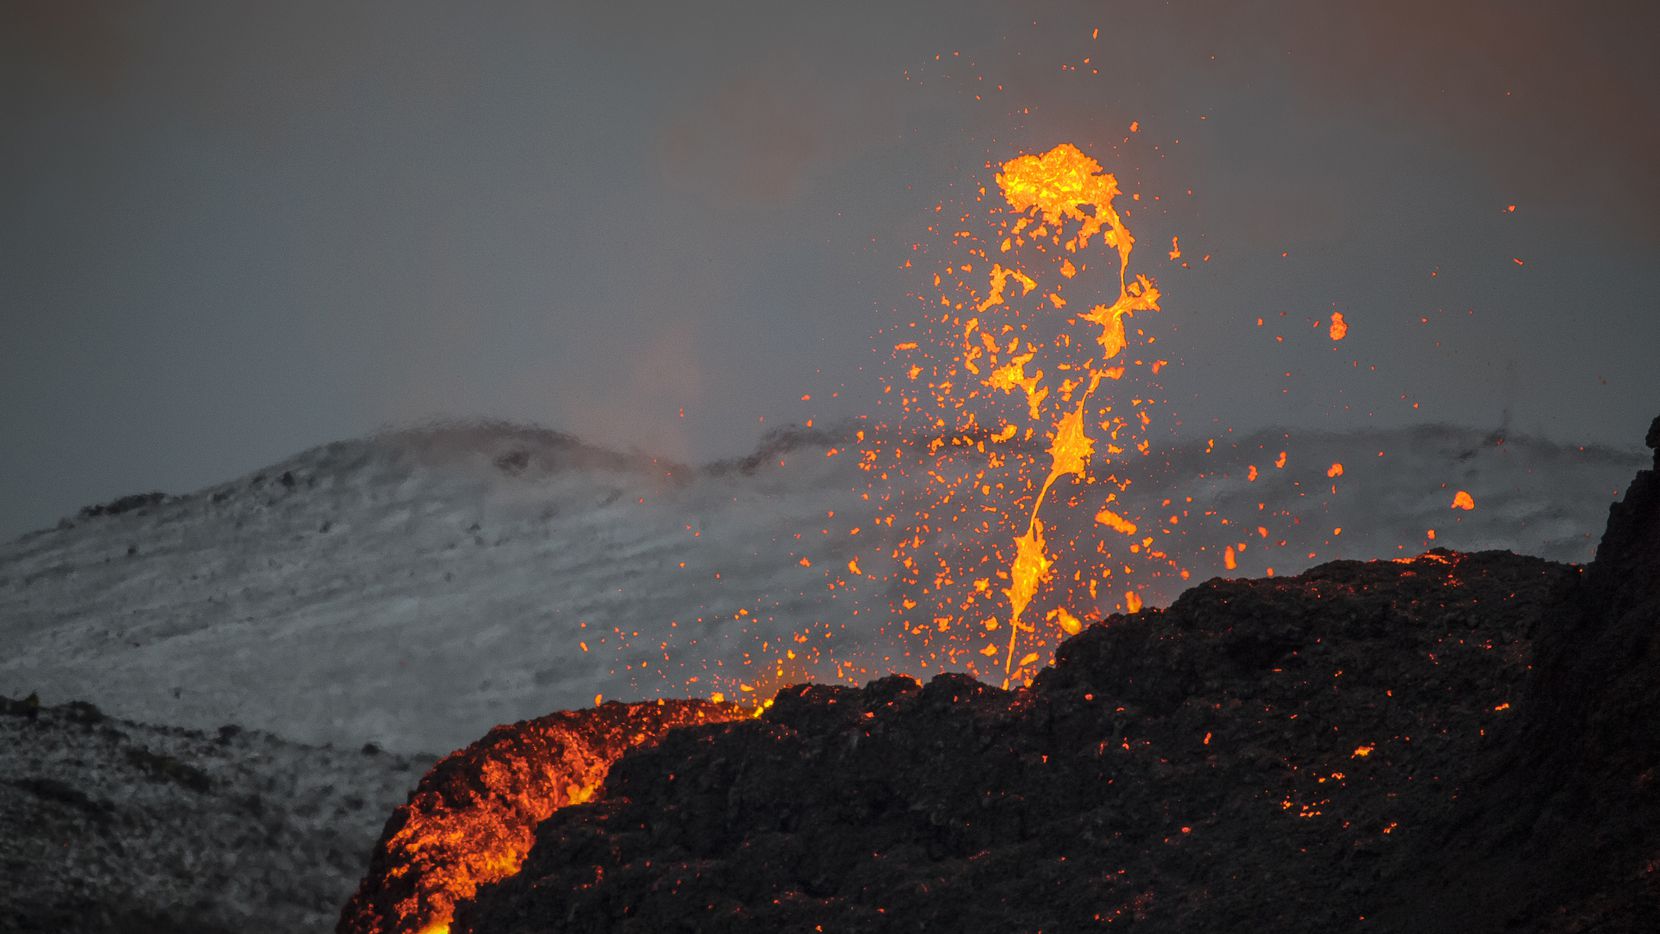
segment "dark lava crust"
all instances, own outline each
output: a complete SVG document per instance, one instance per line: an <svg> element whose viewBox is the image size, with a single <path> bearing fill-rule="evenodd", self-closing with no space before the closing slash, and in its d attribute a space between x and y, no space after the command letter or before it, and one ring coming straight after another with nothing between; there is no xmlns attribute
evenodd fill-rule
<svg viewBox="0 0 1660 934"><path fill-rule="evenodd" d="M760 720L680 730L614 765L602 801L560 811L541 825L523 870L460 908L455 932L1072 931L1129 923L1137 930L1648 931L1660 915L1660 832L1656 769L1660 761L1660 643L1650 638L1660 617L1660 483L1646 470L1616 507L1596 562L1584 570L1508 553L1433 553L1409 562L1332 562L1293 579L1208 581L1163 610L1108 618L1066 642L1030 690L1007 693L961 676L883 679L860 689L803 685L785 690Z"/></svg>

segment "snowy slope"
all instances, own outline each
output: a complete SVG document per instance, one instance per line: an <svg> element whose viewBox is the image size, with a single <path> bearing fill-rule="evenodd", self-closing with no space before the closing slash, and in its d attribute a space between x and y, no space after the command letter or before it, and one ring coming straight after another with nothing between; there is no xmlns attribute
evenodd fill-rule
<svg viewBox="0 0 1660 934"><path fill-rule="evenodd" d="M706 692L747 676L794 633L833 634L837 659L861 661L872 674L897 667L901 645L879 630L897 594L890 553L898 531L874 525L866 475L838 435L802 431L774 436L745 461L696 468L606 451L543 429L488 423L407 430L320 447L231 483L113 515L83 517L0 547L0 693L93 701L116 715L205 729L231 721L309 742L378 743L400 750L444 750L469 742L494 724L594 701ZM1434 547L1508 548L1572 562L1589 559L1608 508L1644 458L1638 452L1568 447L1441 426L1357 436L1262 434L1208 446L1202 441L1155 452L1162 467L1133 489L1141 497L1174 497L1191 512L1178 547L1196 582L1212 575L1290 573L1333 558L1393 557ZM1224 572L1222 548L1262 521L1273 534L1239 554L1237 571ZM1173 578L1145 582L1148 602L1166 603L1186 584ZM1474 494L1474 512L1448 509L1457 488ZM833 588L856 556L866 577ZM1283 470L1271 465L1281 449L1291 452ZM1325 472L1340 460L1346 471L1334 481Z"/></svg>
<svg viewBox="0 0 1660 934"><path fill-rule="evenodd" d="M403 757L365 749L330 749L296 744L264 733L226 729L210 734L112 719L85 703L41 708L0 697L0 865L0 930L31 932L107 931L206 934L333 930L340 908L354 888L388 813L404 799L430 764L430 758Z"/></svg>

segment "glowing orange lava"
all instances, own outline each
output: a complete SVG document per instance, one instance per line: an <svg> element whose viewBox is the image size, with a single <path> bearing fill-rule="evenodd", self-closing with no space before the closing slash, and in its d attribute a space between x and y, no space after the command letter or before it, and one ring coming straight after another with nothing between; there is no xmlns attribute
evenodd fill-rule
<svg viewBox="0 0 1660 934"><path fill-rule="evenodd" d="M1061 243L1065 222L1077 222L1076 232L1063 243L1067 252L1078 253L1106 226L1103 241L1118 253L1118 294L1112 305L1096 305L1079 318L1099 326L1100 357L1085 361L1083 378L1087 383L1074 406L1062 412L1050 436L1051 466L1031 506L1026 531L1015 538L1016 554L1010 568L1011 585L1004 590L1009 599L1009 641L1004 663L1005 685L1012 674L1018 636L1023 630L1022 617L1052 563L1046 550L1040 513L1053 486L1064 477L1082 477L1095 450L1084 421L1093 397L1103 378L1119 379L1124 370L1107 368L1127 347L1124 319L1139 311L1157 311L1158 290L1144 275L1129 283L1126 274L1134 240L1111 203L1119 193L1116 178L1071 144L1063 144L1040 156L1025 155L1006 162L997 180L1009 205L1023 215L1012 232L1018 236L1035 214L1055 229L1054 240ZM1033 420L1040 419L1043 396L1026 388ZM1111 412L1111 405L1101 404L1091 413L1105 419ZM1021 273L1022 284L1033 281ZM1035 349L1018 360L1030 359Z"/></svg>
<svg viewBox="0 0 1660 934"><path fill-rule="evenodd" d="M980 658L998 661L1003 683L1027 680L1056 631L1038 631L1034 602L1050 604L1042 616L1064 635L1078 630L1077 611L1093 608L1112 586L1132 613L1142 604L1138 590L1115 582L1134 570L1116 551L1179 570L1144 531L1151 523L1126 501L1130 480L1115 464L1149 453L1150 393L1139 383L1127 400L1103 389L1139 366L1154 374L1164 362L1131 356L1135 315L1159 310L1159 290L1149 277L1129 271L1134 239L1114 203L1121 193L1117 178L1073 144L1061 144L1041 154L1022 154L1003 163L994 178L1003 203L987 205L988 218L964 215L952 238L953 251L934 273L924 340L905 341L893 347L900 367L899 402L912 426L931 435L926 463L907 465L898 449L874 444L864 454L865 469L881 474L923 470L930 499L914 510L908 533L894 554L915 593L895 605L901 615L928 608L933 625L905 621L908 635L960 643L933 656L938 664L965 665L978 676ZM1076 508L1095 521L1082 530L1069 517ZM1111 547L1092 527L1130 540ZM976 632L991 637L979 646L960 645ZM1106 268L1095 268L1104 249Z"/></svg>
<svg viewBox="0 0 1660 934"><path fill-rule="evenodd" d="M1341 341L1346 337L1348 330L1348 326L1341 312L1333 312L1331 316L1329 328L1329 336L1332 341Z"/></svg>
<svg viewBox="0 0 1660 934"><path fill-rule="evenodd" d="M660 701L629 705L613 703L587 710L565 712L497 728L476 743L441 760L393 816L360 887L343 912L340 930L363 934L446 934L458 903L470 899L479 887L516 874L530 849L536 825L560 808L584 803L596 795L614 761L630 749L657 742L670 728L738 719L751 714L737 705L698 701Z"/></svg>

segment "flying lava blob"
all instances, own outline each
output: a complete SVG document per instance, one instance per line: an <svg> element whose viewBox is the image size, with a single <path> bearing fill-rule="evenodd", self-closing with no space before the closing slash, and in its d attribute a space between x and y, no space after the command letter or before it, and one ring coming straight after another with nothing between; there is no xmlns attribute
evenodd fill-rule
<svg viewBox="0 0 1660 934"><path fill-rule="evenodd" d="M1343 340L1347 336L1348 330L1348 325L1342 313L1340 312L1333 312L1330 318L1329 331L1329 337L1334 342Z"/></svg>

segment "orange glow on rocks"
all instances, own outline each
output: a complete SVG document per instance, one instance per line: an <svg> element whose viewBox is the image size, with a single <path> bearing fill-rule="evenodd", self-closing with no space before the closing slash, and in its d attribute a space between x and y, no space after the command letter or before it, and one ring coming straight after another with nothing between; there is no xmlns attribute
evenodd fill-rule
<svg viewBox="0 0 1660 934"><path fill-rule="evenodd" d="M1466 490L1457 491L1451 504L1451 508L1461 510L1471 511L1476 507L1472 496Z"/></svg>
<svg viewBox="0 0 1660 934"><path fill-rule="evenodd" d="M1051 611L1050 617L1055 620L1060 627L1068 636L1075 635L1082 630L1083 625L1080 620L1064 607L1058 607Z"/></svg>
<svg viewBox="0 0 1660 934"><path fill-rule="evenodd" d="M479 741L442 759L423 779L406 804L394 812L372 857L368 873L343 912L339 931L355 934L445 934L458 902L470 899L479 887L516 874L530 849L536 825L560 808L585 803L599 791L614 760L631 749L652 744L674 727L726 722L751 715L741 706L708 701L660 701L628 705L613 703L586 710L565 712L494 729Z"/></svg>

